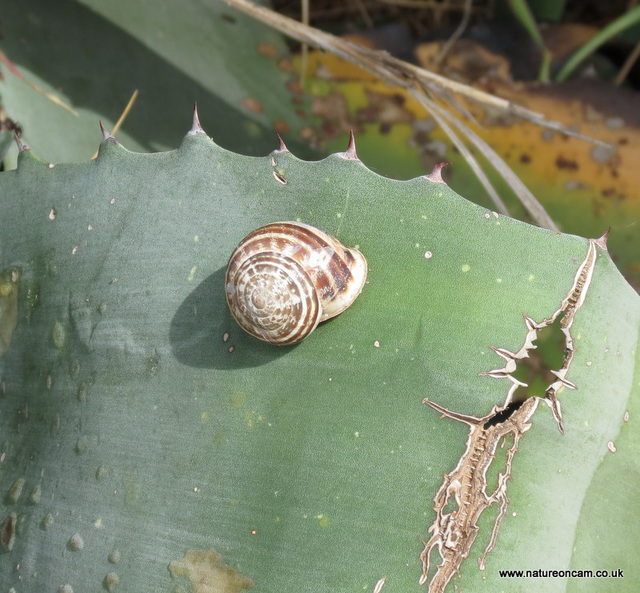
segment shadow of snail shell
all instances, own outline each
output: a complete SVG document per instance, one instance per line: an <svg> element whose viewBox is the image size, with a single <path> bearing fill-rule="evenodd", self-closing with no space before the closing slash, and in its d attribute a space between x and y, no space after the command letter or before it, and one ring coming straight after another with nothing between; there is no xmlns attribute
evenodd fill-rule
<svg viewBox="0 0 640 593"><path fill-rule="evenodd" d="M367 261L358 250L344 247L337 239L310 225L296 222L276 222L256 229L242 240L231 256L228 264L225 282L226 297L232 315L244 330L263 341L279 345L295 344L311 333L319 323L338 315L351 305L363 288L367 273Z"/></svg>

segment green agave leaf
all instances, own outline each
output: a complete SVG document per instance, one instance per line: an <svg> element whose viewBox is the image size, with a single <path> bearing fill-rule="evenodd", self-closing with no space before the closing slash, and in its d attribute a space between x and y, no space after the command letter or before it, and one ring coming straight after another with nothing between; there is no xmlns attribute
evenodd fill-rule
<svg viewBox="0 0 640 593"><path fill-rule="evenodd" d="M135 154L106 138L95 162L47 166L29 151L21 152L18 170L0 174L0 344L6 344L0 363L0 515L3 524L0 585L16 591L240 591L252 582L255 591L370 591L385 576L384 592L421 591L419 555L433 519L433 495L463 453L468 429L421 404L425 397L458 412L482 416L505 401L510 381L479 375L505 363L488 346L517 351L527 336L523 313L540 322L560 307L588 250L588 240L532 227L471 204L433 177L398 182L375 175L349 152L308 163L281 149L259 159L224 151L196 127L174 152ZM571 328L576 350L567 378L578 387L560 392L566 431L561 436L549 408L540 405L514 459L508 511L484 572L475 563L486 545L497 508L485 512L474 548L448 590L633 591L637 581L639 467L637 350L640 302L600 246L593 281ZM353 305L296 346L280 348L259 342L239 329L226 308L223 272L232 249L251 229L276 220L300 220L321 228L365 253L369 266L368 284ZM499 569L624 569L624 579L500 578Z"/></svg>

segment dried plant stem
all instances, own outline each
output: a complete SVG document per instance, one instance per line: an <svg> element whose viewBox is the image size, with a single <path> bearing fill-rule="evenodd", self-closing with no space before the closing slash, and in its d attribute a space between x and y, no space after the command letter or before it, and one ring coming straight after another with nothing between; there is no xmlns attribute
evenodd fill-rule
<svg viewBox="0 0 640 593"><path fill-rule="evenodd" d="M444 59L455 43L463 34L467 26L470 19L473 0L466 0L463 9L463 17L455 31L443 45L435 59L435 64L440 64Z"/></svg>
<svg viewBox="0 0 640 593"><path fill-rule="evenodd" d="M635 63L640 57L640 42L636 44L636 45L624 63L614 80L614 85L619 86L623 83L631 69Z"/></svg>
<svg viewBox="0 0 640 593"><path fill-rule="evenodd" d="M308 43L302 43L301 50L300 84L304 88L306 74L308 61ZM309 7L310 0L302 0L301 5L301 19L303 24L308 26L310 23L310 5Z"/></svg>
<svg viewBox="0 0 640 593"><path fill-rule="evenodd" d="M508 209L491 183L488 177L468 147L448 123L448 113L434 101L412 89L411 93L417 101L421 103L431 114L443 131L444 131L454 144L480 181L494 203L498 212L507 215L509 214Z"/></svg>
<svg viewBox="0 0 640 593"><path fill-rule="evenodd" d="M541 114L515 104L507 100L478 90L393 57L384 51L369 49L313 28L245 0L226 0L229 5L257 19L299 41L332 53L375 75L386 83L406 89L430 112L443 128L467 160L501 213L507 209L475 158L458 135L453 133L452 126L457 128L470 142L483 151L485 157L505 178L532 217L540 225L557 231L556 226L540 204L499 156L467 126L434 101L436 97L442 97L462 111L462 109L449 94L456 93L487 106L535 123L539 125L600 144L602 143L585 137L570 130L560 123L548 120Z"/></svg>
<svg viewBox="0 0 640 593"><path fill-rule="evenodd" d="M246 0L225 0L227 4L253 17L299 41L332 53L372 73L388 83L408 89L417 85L427 91L442 93L446 91L459 94L480 103L551 129L598 144L602 142L577 133L560 123L546 119L544 115L497 96L476 89L465 84L434 73L393 57L385 51L369 49L311 27L306 26L294 20Z"/></svg>

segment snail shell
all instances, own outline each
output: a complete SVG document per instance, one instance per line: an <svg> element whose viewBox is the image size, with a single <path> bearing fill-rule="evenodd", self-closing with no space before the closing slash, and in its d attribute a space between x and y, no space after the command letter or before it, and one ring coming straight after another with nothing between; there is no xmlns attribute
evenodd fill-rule
<svg viewBox="0 0 640 593"><path fill-rule="evenodd" d="M358 250L346 248L333 237L310 225L296 222L276 222L256 229L242 240L231 256L228 264L225 283L226 298L232 315L243 329L257 338L273 344L286 345L297 343L311 333L319 323L338 315L351 305L363 288L367 273L367 261Z"/></svg>

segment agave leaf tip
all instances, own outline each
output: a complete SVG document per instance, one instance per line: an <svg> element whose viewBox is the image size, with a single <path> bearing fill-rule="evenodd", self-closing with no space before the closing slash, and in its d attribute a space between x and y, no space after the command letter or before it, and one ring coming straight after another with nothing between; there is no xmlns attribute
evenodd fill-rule
<svg viewBox="0 0 640 593"><path fill-rule="evenodd" d="M102 121L100 119L99 123L100 129L102 133L103 136L103 140L106 140L114 137L112 135L107 129L104 125Z"/></svg>
<svg viewBox="0 0 640 593"><path fill-rule="evenodd" d="M22 152L30 150L28 146L23 142L19 133L15 131L13 132L14 139L18 147L20 152Z"/></svg>
<svg viewBox="0 0 640 593"><path fill-rule="evenodd" d="M195 102L193 109L193 121L191 130L187 133L190 135L203 134L205 133L200 123L198 112L197 102Z"/></svg>
<svg viewBox="0 0 640 593"><path fill-rule="evenodd" d="M605 250L608 250L607 243L609 235L611 228L609 227L602 236L596 239L594 239L594 242L600 247Z"/></svg>
<svg viewBox="0 0 640 593"><path fill-rule="evenodd" d="M451 163L447 161L441 161L435 165L431 173L423 176L423 178L433 182L438 183L447 184L442 175L442 170Z"/></svg>
<svg viewBox="0 0 640 593"><path fill-rule="evenodd" d="M290 152L281 136L277 133L276 135L279 143L279 147L275 151L281 153L284 152Z"/></svg>
<svg viewBox="0 0 640 593"><path fill-rule="evenodd" d="M342 153L341 152L341 156L347 160L360 161L356 151L355 138L353 130L350 130L350 135L348 145L346 152Z"/></svg>

